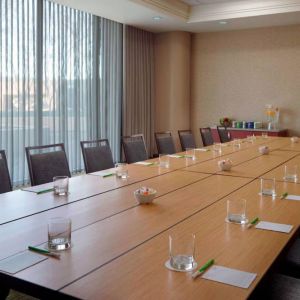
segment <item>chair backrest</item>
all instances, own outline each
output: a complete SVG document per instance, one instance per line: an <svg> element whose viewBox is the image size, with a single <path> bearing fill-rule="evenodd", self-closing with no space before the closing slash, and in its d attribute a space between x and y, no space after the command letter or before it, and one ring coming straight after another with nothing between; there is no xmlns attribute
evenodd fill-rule
<svg viewBox="0 0 300 300"><path fill-rule="evenodd" d="M132 163L140 161L147 160L148 156L146 147L144 139L144 137L142 134L140 134L135 135L122 137L122 143L124 151L125 158L127 162L128 163Z"/></svg>
<svg viewBox="0 0 300 300"><path fill-rule="evenodd" d="M12 187L9 172L6 157L5 152L4 150L0 150L0 194L8 192L12 190Z"/></svg>
<svg viewBox="0 0 300 300"><path fill-rule="evenodd" d="M187 148L196 148L196 144L194 138L194 137L191 130L179 130L178 133L181 145L183 151L186 151Z"/></svg>
<svg viewBox="0 0 300 300"><path fill-rule="evenodd" d="M175 147L171 133L172 132L156 132L155 135L156 145L157 143L158 154L173 154L176 152Z"/></svg>
<svg viewBox="0 0 300 300"><path fill-rule="evenodd" d="M66 176L71 177L68 163L67 158L65 151L64 144L53 144L49 145L30 147L25 147L26 154L29 170L30 178L32 186L41 184L51 182L53 181L53 177L58 176ZM53 149L60 149L58 150L51 151L51 147Z"/></svg>
<svg viewBox="0 0 300 300"><path fill-rule="evenodd" d="M114 164L111 150L108 139L99 139L101 140L85 141L80 141L83 157L86 173L91 173L115 167Z"/></svg>
<svg viewBox="0 0 300 300"><path fill-rule="evenodd" d="M200 128L200 132L203 144L203 146L209 146L214 144L214 140L212 135L211 128L207 127L208 128Z"/></svg>
<svg viewBox="0 0 300 300"><path fill-rule="evenodd" d="M231 138L230 133L226 128L226 127L221 126L217 126L217 129L221 143L225 143L231 141Z"/></svg>

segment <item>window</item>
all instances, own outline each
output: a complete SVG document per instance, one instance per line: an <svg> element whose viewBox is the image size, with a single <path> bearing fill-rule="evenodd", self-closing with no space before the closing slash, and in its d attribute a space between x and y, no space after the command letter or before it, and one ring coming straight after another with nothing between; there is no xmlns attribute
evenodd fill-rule
<svg viewBox="0 0 300 300"><path fill-rule="evenodd" d="M122 25L99 17L47 1L41 0L2 0L0 15L0 67L1 71L0 92L0 148L7 150L8 161L12 178L15 184L22 184L28 181L27 163L25 159L24 147L29 146L64 142L66 146L71 172L81 171L83 167L79 141L100 138L108 138L110 142L115 161L119 159L120 151L122 72Z"/></svg>

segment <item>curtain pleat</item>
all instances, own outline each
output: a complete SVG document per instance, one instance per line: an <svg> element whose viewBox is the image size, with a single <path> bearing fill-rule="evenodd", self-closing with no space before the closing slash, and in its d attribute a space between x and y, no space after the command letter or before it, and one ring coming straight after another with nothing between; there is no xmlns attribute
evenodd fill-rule
<svg viewBox="0 0 300 300"><path fill-rule="evenodd" d="M28 180L28 173L24 150L26 146L42 145L63 142L65 144L71 171L76 172L83 169L80 141L102 138L108 138L116 161L120 159L120 151L123 60L122 54L123 36L123 28L121 24L98 17L45 0L0 0L0 68L1 72L0 85L0 149L4 149L7 153L10 172L14 184L25 184Z"/></svg>
<svg viewBox="0 0 300 300"><path fill-rule="evenodd" d="M154 87L154 37L152 33L129 26L125 26L124 31L124 90L122 113L123 122L122 131L123 136L125 136L140 133L144 134L146 145L151 156L155 151L154 144Z"/></svg>

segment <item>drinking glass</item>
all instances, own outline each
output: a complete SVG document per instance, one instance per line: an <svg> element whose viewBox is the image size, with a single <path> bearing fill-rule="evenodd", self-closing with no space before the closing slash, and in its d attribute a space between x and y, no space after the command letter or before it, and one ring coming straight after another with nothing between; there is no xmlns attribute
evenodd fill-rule
<svg viewBox="0 0 300 300"><path fill-rule="evenodd" d="M268 137L268 133L264 132L262 132L262 138L267 139Z"/></svg>
<svg viewBox="0 0 300 300"><path fill-rule="evenodd" d="M246 224L248 221L246 217L246 200L244 199L234 199L232 200L228 200L227 203L227 216L226 221L239 224Z"/></svg>
<svg viewBox="0 0 300 300"><path fill-rule="evenodd" d="M61 196L67 195L68 194L69 186L69 177L67 176L57 176L53 178L54 188L54 194Z"/></svg>
<svg viewBox="0 0 300 300"><path fill-rule="evenodd" d="M284 168L284 177L283 179L287 181L297 182L298 178L298 166L296 165L291 166L287 165L285 165Z"/></svg>
<svg viewBox="0 0 300 300"><path fill-rule="evenodd" d="M191 234L179 235L174 234L169 236L169 248L170 264L174 269L178 270L187 271L192 270L195 266L194 251L195 253L195 235Z"/></svg>
<svg viewBox="0 0 300 300"><path fill-rule="evenodd" d="M214 143L213 148L214 153L220 155L222 154L222 148L221 143Z"/></svg>
<svg viewBox="0 0 300 300"><path fill-rule="evenodd" d="M116 176L122 179L127 179L128 177L128 172L127 163L117 163L115 164L116 172Z"/></svg>
<svg viewBox="0 0 300 300"><path fill-rule="evenodd" d="M49 249L58 251L63 250L65 250L71 247L71 220L67 218L60 217L50 218L48 225L48 245Z"/></svg>
<svg viewBox="0 0 300 300"><path fill-rule="evenodd" d="M169 156L164 154L159 154L159 166L165 168L169 168L170 165L169 160Z"/></svg>
<svg viewBox="0 0 300 300"><path fill-rule="evenodd" d="M187 158L191 158L192 160L196 160L196 158L195 149L193 148L186 148L186 156Z"/></svg>
<svg viewBox="0 0 300 300"><path fill-rule="evenodd" d="M262 178L260 179L261 185L260 195L265 196L270 196L275 197L276 195L276 183L275 178L273 179L266 179Z"/></svg>
<svg viewBox="0 0 300 300"><path fill-rule="evenodd" d="M239 139L234 139L233 141L233 145L234 149L240 149L241 147L241 140Z"/></svg>

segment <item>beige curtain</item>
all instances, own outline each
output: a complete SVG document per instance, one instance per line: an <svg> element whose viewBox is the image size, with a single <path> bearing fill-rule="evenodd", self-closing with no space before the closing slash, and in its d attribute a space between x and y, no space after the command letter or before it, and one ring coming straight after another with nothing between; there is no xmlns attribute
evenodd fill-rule
<svg viewBox="0 0 300 300"><path fill-rule="evenodd" d="M141 133L144 134L145 140L149 155L154 154L154 67L154 37L152 33L129 26L124 26L124 71L123 104L122 110L123 114L122 131L123 136Z"/></svg>

